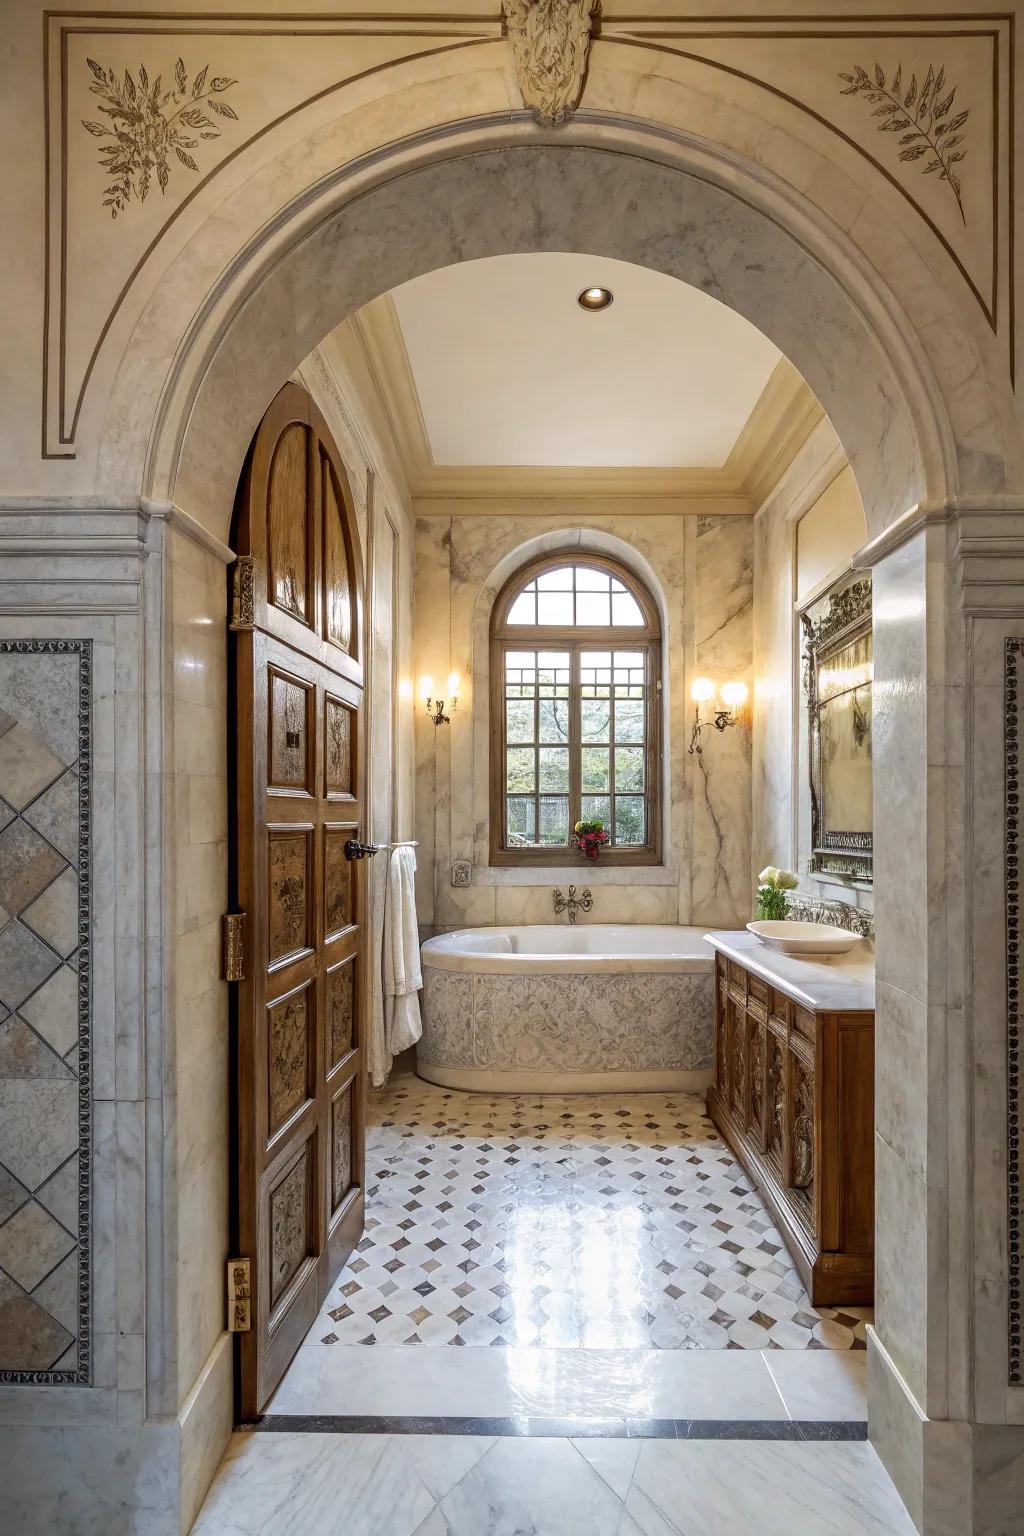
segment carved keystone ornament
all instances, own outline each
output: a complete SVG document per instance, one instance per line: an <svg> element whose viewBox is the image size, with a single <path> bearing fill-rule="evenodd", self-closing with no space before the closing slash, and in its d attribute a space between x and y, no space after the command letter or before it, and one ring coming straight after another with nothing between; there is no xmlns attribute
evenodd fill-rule
<svg viewBox="0 0 1024 1536"><path fill-rule="evenodd" d="M502 7L524 105L540 123L551 127L571 117L581 97L588 59L592 22L597 0L503 0Z"/></svg>

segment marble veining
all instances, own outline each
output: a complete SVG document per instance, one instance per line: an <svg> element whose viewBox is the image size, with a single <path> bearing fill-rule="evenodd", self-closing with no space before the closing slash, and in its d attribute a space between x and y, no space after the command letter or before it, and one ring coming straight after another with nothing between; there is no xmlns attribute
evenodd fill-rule
<svg viewBox="0 0 1024 1536"><path fill-rule="evenodd" d="M868 946L863 942L848 955L816 960L777 952L760 942L753 933L742 931L710 932L705 937L715 949L732 958L768 982L777 986L812 1010L829 1011L872 1011L875 1005L874 962Z"/></svg>
<svg viewBox="0 0 1024 1536"><path fill-rule="evenodd" d="M194 1536L294 1536L312 1530L370 1536L551 1536L787 1536L796 1531L828 1536L914 1536L914 1527L873 1449L862 1443L574 1438L360 1434L309 1433L235 1434L194 1529Z"/></svg>

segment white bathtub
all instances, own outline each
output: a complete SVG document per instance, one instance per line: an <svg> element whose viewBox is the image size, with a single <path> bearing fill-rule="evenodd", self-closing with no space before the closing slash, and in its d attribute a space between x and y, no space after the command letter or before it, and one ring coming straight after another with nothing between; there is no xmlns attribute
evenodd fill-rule
<svg viewBox="0 0 1024 1536"><path fill-rule="evenodd" d="M711 1077L713 1028L713 953L697 927L642 925L569 924L465 929L429 940L422 946L424 1029L417 1051L417 1071L426 1079L449 1087L506 1092L704 1091Z"/></svg>

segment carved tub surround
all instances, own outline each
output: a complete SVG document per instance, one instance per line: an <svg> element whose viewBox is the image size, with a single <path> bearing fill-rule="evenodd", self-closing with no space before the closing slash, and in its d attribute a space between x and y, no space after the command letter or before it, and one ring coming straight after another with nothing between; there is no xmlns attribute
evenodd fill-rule
<svg viewBox="0 0 1024 1536"><path fill-rule="evenodd" d="M416 1051L418 1075L445 1086L496 1092L704 1091L710 1075L712 1044L713 958L698 929L675 926L593 924L578 928L545 925L464 930L429 940L422 948L424 1033Z"/></svg>

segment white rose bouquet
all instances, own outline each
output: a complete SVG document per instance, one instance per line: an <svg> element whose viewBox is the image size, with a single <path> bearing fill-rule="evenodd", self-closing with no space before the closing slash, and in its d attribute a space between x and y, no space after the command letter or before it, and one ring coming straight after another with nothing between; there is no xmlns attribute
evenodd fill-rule
<svg viewBox="0 0 1024 1536"><path fill-rule="evenodd" d="M759 874L758 881L756 917L762 920L784 920L788 912L787 892L797 888L799 881L795 873L767 865Z"/></svg>

